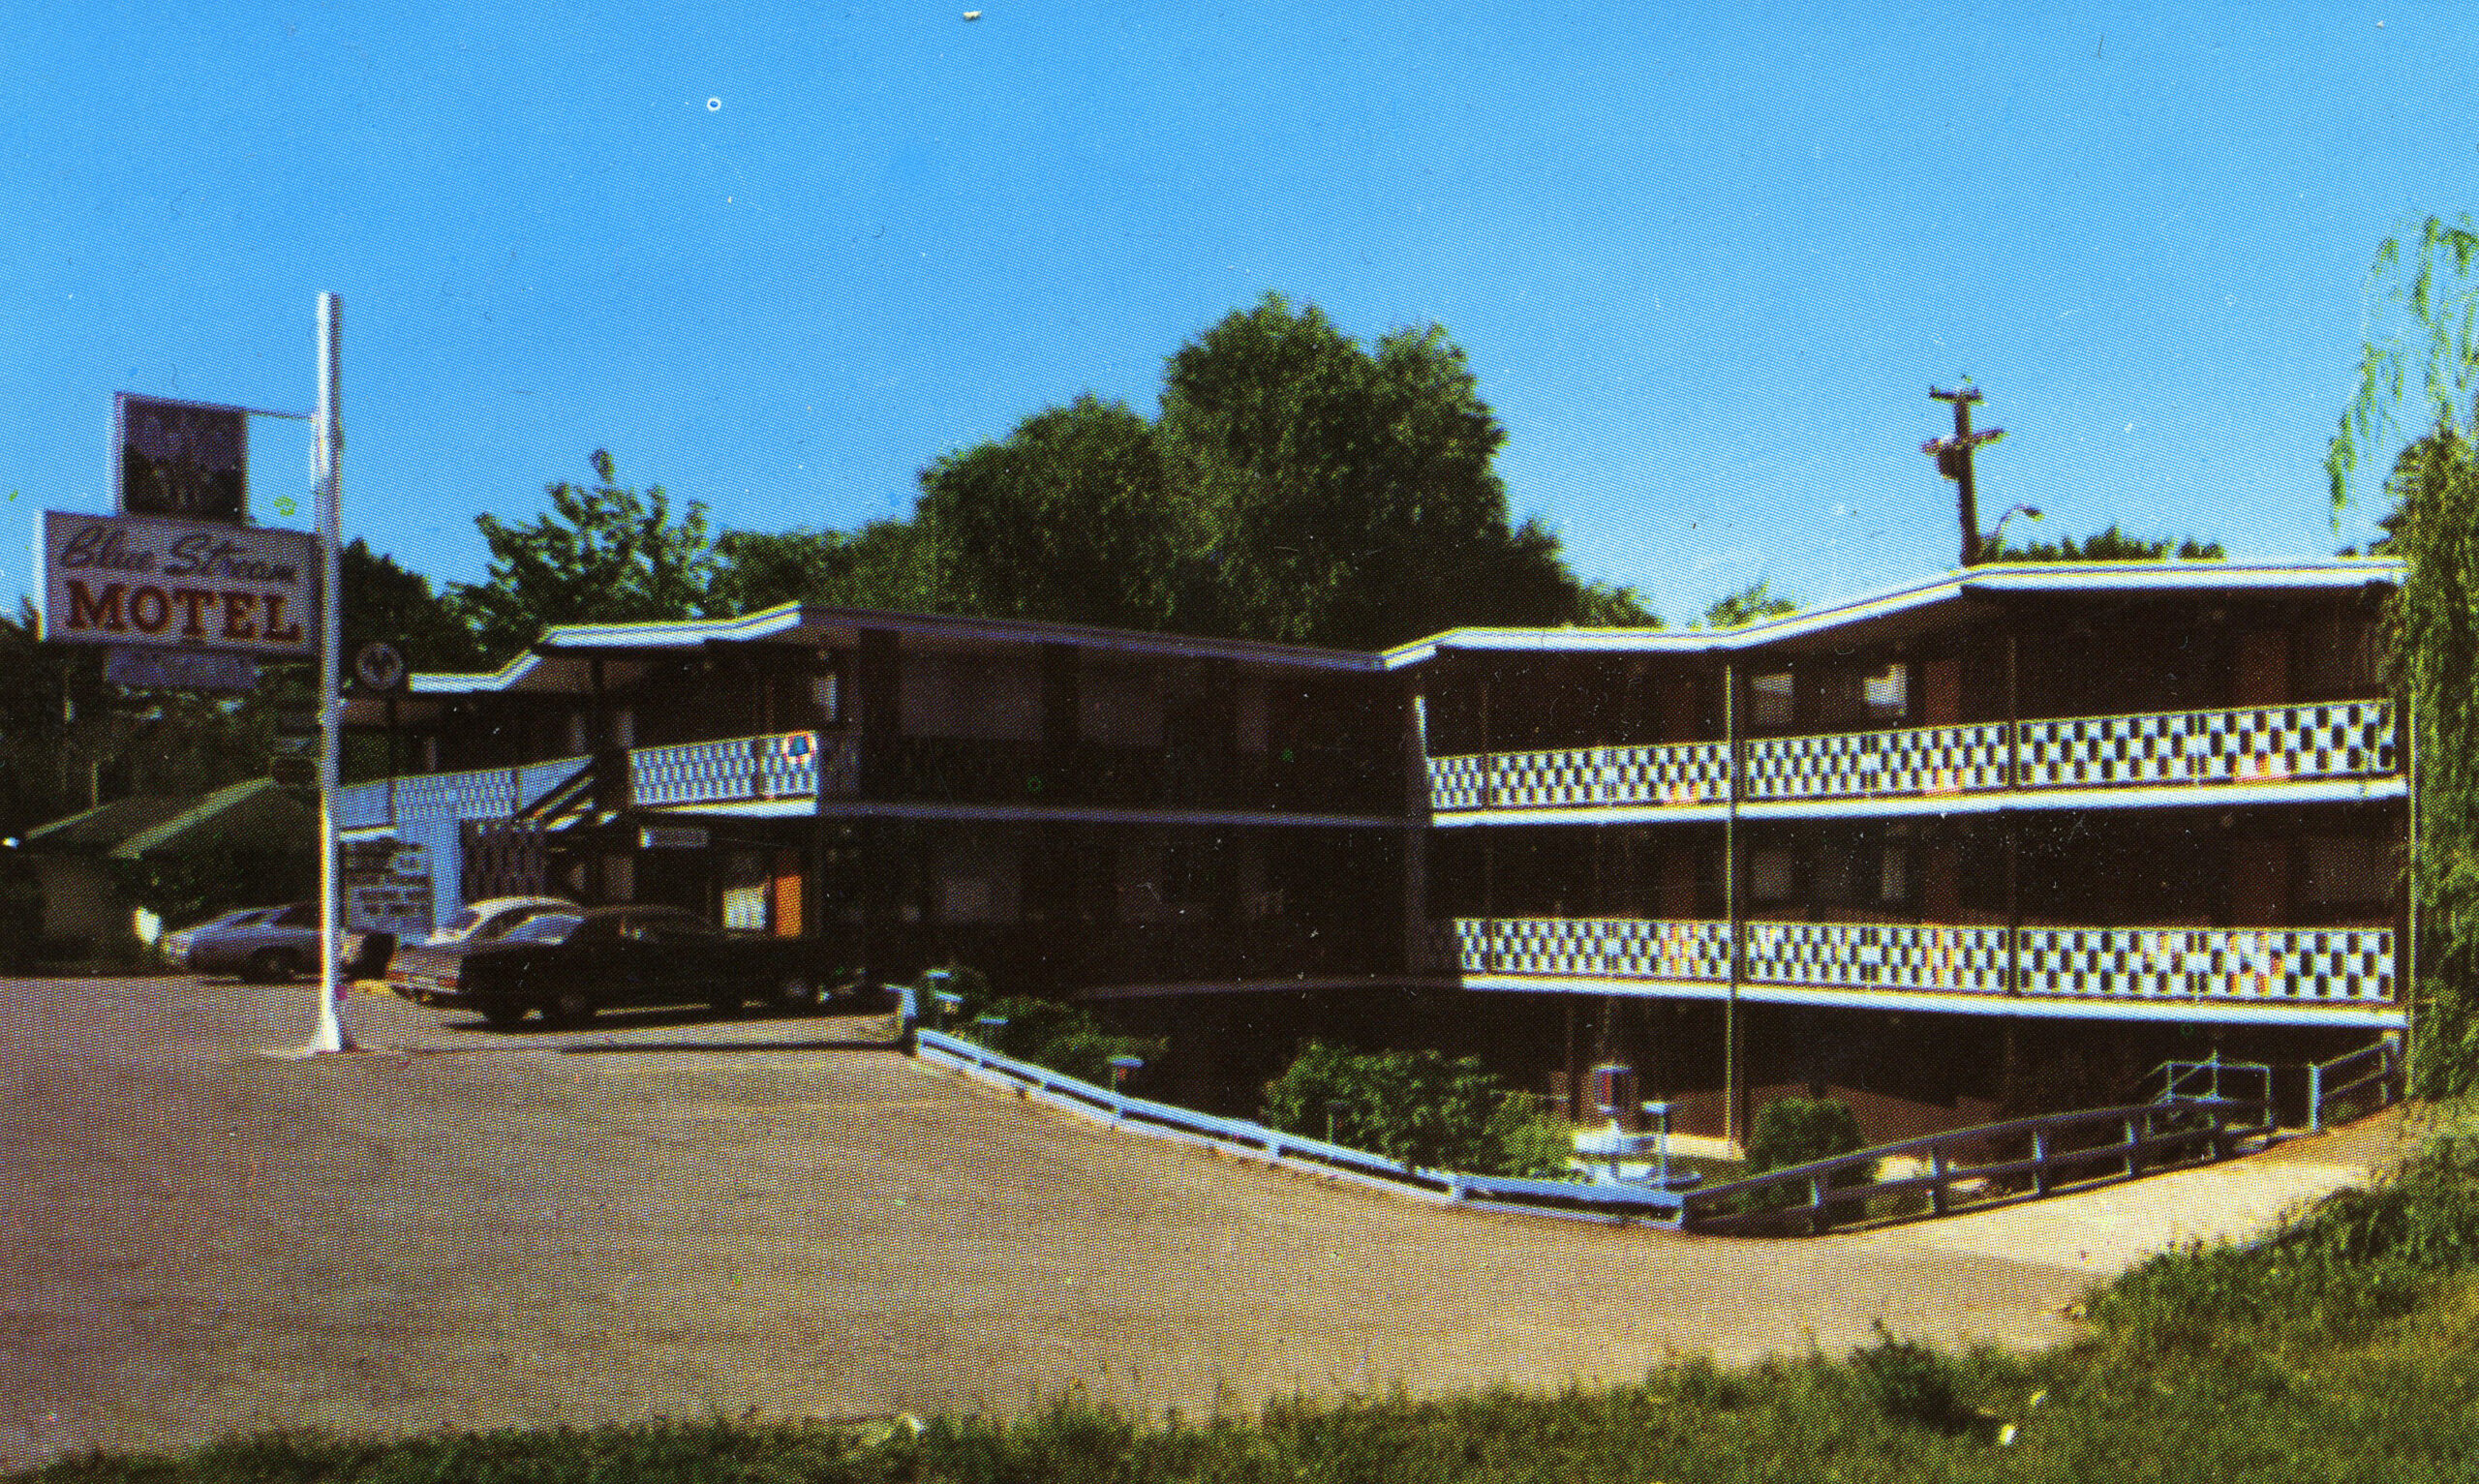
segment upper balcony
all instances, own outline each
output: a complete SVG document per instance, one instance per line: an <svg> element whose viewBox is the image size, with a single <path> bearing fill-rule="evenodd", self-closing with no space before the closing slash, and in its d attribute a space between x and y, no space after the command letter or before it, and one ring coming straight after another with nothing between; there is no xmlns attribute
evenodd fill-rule
<svg viewBox="0 0 2479 1484"><path fill-rule="evenodd" d="M1270 756L1240 754L1206 767L1171 751L1084 746L1050 752L1037 745L974 740L902 738L885 742L881 759L870 759L857 733L802 731L628 749L607 755L626 767L598 772L593 757L365 781L337 791L340 827L361 829L438 821L560 820L586 810L719 808L745 814L807 814L824 800L939 808L1074 809L1236 816L1314 815L1399 819L1403 808L1400 783L1343 757L1307 749ZM880 767L874 785L865 790L865 764Z"/></svg>
<svg viewBox="0 0 2479 1484"><path fill-rule="evenodd" d="M1923 727L1748 740L1733 769L1728 742L1703 742L1435 757L1428 761L1429 807L1440 816L1606 810L1710 814L1732 803L1759 814L1988 807L2028 794L2058 807L2117 803L2188 803L2256 796L2298 802L2376 798L2399 793L2401 780L2392 703L2381 699Z"/></svg>

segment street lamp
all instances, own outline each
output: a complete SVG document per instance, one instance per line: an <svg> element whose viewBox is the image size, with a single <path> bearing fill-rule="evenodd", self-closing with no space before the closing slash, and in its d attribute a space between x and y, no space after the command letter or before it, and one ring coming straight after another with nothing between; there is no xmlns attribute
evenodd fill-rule
<svg viewBox="0 0 2479 1484"><path fill-rule="evenodd" d="M2028 504L2017 504L2003 513L1981 544L1980 555L1984 559L1998 551L2001 546L2003 530L2007 521L2016 514L2024 514L2034 521L2042 520L2042 512L2035 506Z"/></svg>
<svg viewBox="0 0 2479 1484"><path fill-rule="evenodd" d="M1126 1078L1145 1065L1143 1058L1130 1054L1121 1054L1109 1057L1109 1065L1112 1071L1113 1089L1116 1093L1120 1089Z"/></svg>

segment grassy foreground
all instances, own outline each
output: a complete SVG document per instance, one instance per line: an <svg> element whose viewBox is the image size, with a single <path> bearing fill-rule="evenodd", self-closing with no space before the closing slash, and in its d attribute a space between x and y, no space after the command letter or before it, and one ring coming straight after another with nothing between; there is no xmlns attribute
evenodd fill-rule
<svg viewBox="0 0 2479 1484"><path fill-rule="evenodd" d="M1540 1481L1544 1484L1667 1484L1725 1480L2346 1480L2351 1482L2479 1479L2479 1121L2440 1119L2416 1159L2372 1188L2339 1194L2252 1247L2197 1249L2156 1257L2091 1297L2089 1338L2041 1354L1943 1353L1885 1334L1848 1355L1812 1354L1731 1372L1691 1357L1628 1385L1549 1393L1482 1392L1424 1402L1397 1396L1276 1404L1250 1417L1134 1419L1069 1397L1017 1418L940 1416L852 1426L719 1418L580 1430L443 1434L391 1441L288 1433L232 1439L183 1455L95 1454L62 1459L20 1478L65 1481L456 1480L953 1481L957 1484L1333 1481Z"/></svg>

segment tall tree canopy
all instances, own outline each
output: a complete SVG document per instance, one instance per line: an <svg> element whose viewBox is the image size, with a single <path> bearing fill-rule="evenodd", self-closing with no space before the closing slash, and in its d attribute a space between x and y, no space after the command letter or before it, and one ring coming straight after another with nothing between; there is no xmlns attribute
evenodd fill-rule
<svg viewBox="0 0 2479 1484"><path fill-rule="evenodd" d="M1460 624L1655 623L1631 590L1581 583L1565 567L1555 536L1536 520L1514 525L1492 459L1505 438L1458 349L1438 326L1389 333L1367 349L1340 332L1321 311L1270 294L1253 309L1231 314L1169 358L1157 420L1089 397L1028 417L1007 439L949 454L923 471L919 517L953 574L953 600L984 612L1373 649Z"/></svg>
<svg viewBox="0 0 2479 1484"><path fill-rule="evenodd" d="M1536 519L1514 524L1492 460L1505 438L1458 349L1438 326L1393 332L1363 348L1317 311L1271 296L1227 317L1169 358L1158 418L1088 395L1027 416L1003 439L949 452L924 469L912 520L875 522L860 530L713 531L695 500L676 521L660 486L642 493L620 485L608 452L594 454L597 486L549 485L552 511L521 526L476 517L493 556L487 582L451 588L445 601L500 662L557 622L646 621L738 614L789 601L1060 621L1359 648L1384 647L1461 624L1657 625L1632 589L1581 582L1566 567L1556 537Z"/></svg>
<svg viewBox="0 0 2479 1484"><path fill-rule="evenodd" d="M2389 546L2404 562L2403 585L2394 605L2393 659L2397 681L2405 698L2420 786L2418 850L2407 864L2430 957L2418 964L2413 1064L2422 1092L2433 1097L2479 1091L2479 687L2472 681L2479 673L2479 461L2469 440L2447 424L2408 445L2399 458L2386 486L2395 502Z"/></svg>
<svg viewBox="0 0 2479 1484"><path fill-rule="evenodd" d="M954 581L953 601L976 613L995 617L1057 619L1134 628L1164 629L1187 626L1197 618L1196 564L1213 536L1200 505L1173 487L1155 425L1121 403L1104 403L1088 395L1023 420L1006 439L949 453L922 472L916 518Z"/></svg>
<svg viewBox="0 0 2479 1484"><path fill-rule="evenodd" d="M2479 386L2479 227L2466 213L2448 221L2434 216L2380 243L2364 290L2366 326L2354 392L2328 448L2327 470L2336 520L2349 500L2349 483L2359 464L2403 431L2406 406L2410 427L2465 432L2462 419Z"/></svg>
<svg viewBox="0 0 2479 1484"><path fill-rule="evenodd" d="M586 621L616 622L673 620L704 613L718 564L704 504L693 500L676 523L659 484L642 493L619 485L611 454L597 448L591 461L600 484L587 488L562 481L546 487L553 510L526 525L508 525L486 513L474 518L492 553L487 582L452 586L447 604L476 633L494 663L520 651L549 625Z"/></svg>

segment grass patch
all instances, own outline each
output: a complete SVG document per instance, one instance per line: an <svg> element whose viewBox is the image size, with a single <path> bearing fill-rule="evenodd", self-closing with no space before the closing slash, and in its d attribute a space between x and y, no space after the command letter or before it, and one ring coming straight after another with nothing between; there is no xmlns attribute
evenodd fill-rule
<svg viewBox="0 0 2479 1484"><path fill-rule="evenodd" d="M2396 1175L2316 1204L2257 1244L2163 1254L2092 1295L2088 1337L2046 1352L1943 1351L1884 1331L1844 1355L1813 1351L1738 1370L1685 1356L1628 1385L1538 1392L1490 1390L1420 1401L1403 1396L1281 1401L1248 1417L1132 1417L1071 1396L1015 1417L943 1416L853 1426L719 1418L578 1430L442 1434L390 1442L295 1432L233 1439L183 1455L99 1454L58 1460L28 1476L47 1484L437 1480L879 1484L1678 1484L1687 1480L2135 1481L2325 1480L2386 1484L2479 1478L2479 1138L2459 1119L2439 1125L2419 1156Z"/></svg>

